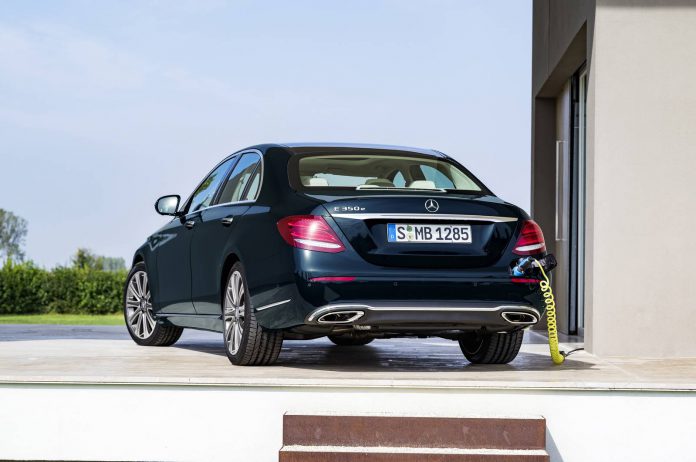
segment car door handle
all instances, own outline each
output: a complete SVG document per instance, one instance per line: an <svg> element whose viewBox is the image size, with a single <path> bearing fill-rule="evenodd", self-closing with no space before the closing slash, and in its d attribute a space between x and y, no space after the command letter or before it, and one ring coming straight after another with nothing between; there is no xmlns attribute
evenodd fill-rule
<svg viewBox="0 0 696 462"><path fill-rule="evenodd" d="M195 226L196 222L192 220L188 220L190 221L186 221L184 225L187 229L191 229Z"/></svg>
<svg viewBox="0 0 696 462"><path fill-rule="evenodd" d="M221 219L221 224L224 226L229 226L233 223L234 219L234 216L228 216Z"/></svg>

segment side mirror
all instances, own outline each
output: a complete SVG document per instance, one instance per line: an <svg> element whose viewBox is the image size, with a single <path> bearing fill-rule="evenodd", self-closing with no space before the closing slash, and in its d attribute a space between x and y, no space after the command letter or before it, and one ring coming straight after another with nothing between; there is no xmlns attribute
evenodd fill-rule
<svg viewBox="0 0 696 462"><path fill-rule="evenodd" d="M180 195L168 195L159 198L155 204L155 208L158 213L162 215L166 215L177 216L180 200Z"/></svg>

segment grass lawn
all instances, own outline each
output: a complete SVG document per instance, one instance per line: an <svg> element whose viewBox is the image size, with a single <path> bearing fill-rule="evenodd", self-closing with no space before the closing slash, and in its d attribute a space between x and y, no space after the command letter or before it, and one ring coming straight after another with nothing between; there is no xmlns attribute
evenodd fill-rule
<svg viewBox="0 0 696 462"><path fill-rule="evenodd" d="M74 325L124 325L123 314L95 315L67 314L52 314L12 315L0 315L0 324L51 324Z"/></svg>

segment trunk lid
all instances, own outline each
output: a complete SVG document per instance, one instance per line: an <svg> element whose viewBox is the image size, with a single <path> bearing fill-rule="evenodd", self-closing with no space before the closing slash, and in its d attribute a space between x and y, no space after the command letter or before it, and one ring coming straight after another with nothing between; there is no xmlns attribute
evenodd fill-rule
<svg viewBox="0 0 696 462"><path fill-rule="evenodd" d="M519 210L493 196L457 195L394 195L343 197L323 203L326 209L355 250L368 262L379 266L425 268L473 268L493 265L498 261L513 237L521 217ZM388 224L427 225L469 225L471 232L471 243L388 242Z"/></svg>

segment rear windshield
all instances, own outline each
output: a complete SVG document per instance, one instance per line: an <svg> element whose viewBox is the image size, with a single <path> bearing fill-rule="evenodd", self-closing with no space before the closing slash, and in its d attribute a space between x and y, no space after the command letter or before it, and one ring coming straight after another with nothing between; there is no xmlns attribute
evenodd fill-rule
<svg viewBox="0 0 696 462"><path fill-rule="evenodd" d="M298 190L330 189L351 190L426 190L482 192L483 186L469 174L448 161L430 157L404 154L396 155L372 154L328 154L324 155L307 155L294 158L290 170L291 185Z"/></svg>

